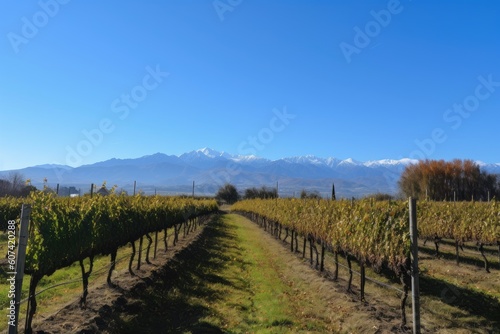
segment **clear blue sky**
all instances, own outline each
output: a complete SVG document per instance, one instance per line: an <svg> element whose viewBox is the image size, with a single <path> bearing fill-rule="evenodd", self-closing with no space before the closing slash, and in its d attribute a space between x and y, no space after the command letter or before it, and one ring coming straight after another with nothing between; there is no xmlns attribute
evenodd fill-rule
<svg viewBox="0 0 500 334"><path fill-rule="evenodd" d="M42 0L38 1L2 1L0 15L0 171L48 163L82 165L113 158L132 158L159 152L176 155L203 147L239 154L253 153L269 159L310 154L322 157L353 158L360 161L404 157L440 159L466 158L499 163L500 92L500 3L493 1L433 1L427 0L375 1L277 1L251 0L103 1Z"/></svg>

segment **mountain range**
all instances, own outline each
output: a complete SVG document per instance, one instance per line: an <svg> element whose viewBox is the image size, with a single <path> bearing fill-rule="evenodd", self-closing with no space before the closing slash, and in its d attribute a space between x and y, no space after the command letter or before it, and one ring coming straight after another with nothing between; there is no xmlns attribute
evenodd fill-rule
<svg viewBox="0 0 500 334"><path fill-rule="evenodd" d="M148 194L154 193L167 194L191 194L194 181L196 195L214 195L219 187L229 181L241 191L250 187L278 187L280 196L298 196L301 190L317 191L325 197L330 196L332 186L334 182L337 197L359 197L375 193L397 194L398 188L397 183L403 170L410 164L418 160L406 159L394 160L388 159L362 162L351 159L321 158L310 155L284 158L276 160L270 160L251 155L234 155L207 148L203 148L177 156L158 153L133 159L112 159L78 167L71 167L63 165L42 165L15 170L31 181L34 186L41 188L45 178L50 187L60 186L80 188L82 193L89 192L91 182L99 186L104 182L109 186L117 185L118 189L133 193L135 181L137 191L142 191ZM481 162L476 162L485 170L491 173L500 174L500 163L489 164ZM11 171L1 171L0 178L6 178Z"/></svg>

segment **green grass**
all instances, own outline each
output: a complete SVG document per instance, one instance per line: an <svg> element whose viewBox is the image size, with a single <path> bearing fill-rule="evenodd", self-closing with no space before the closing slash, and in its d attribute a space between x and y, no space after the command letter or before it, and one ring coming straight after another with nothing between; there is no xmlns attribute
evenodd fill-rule
<svg viewBox="0 0 500 334"><path fill-rule="evenodd" d="M208 225L199 240L184 250L155 278L155 282L149 288L134 296L132 304L140 306L143 311L138 314L131 312L122 313L120 318L115 318L112 322L116 324L112 333L155 333L159 332L192 333L318 333L330 332L322 321L302 316L292 289L279 275L283 265L277 258L266 253L263 244L261 230L248 228L249 224L241 224L242 217L235 215L225 215L218 218Z"/></svg>

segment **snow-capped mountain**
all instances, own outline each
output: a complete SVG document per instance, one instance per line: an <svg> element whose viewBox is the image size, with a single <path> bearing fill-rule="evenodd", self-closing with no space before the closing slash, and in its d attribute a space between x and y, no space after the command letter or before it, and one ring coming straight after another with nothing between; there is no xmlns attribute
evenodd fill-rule
<svg viewBox="0 0 500 334"><path fill-rule="evenodd" d="M176 156L158 153L134 159L113 159L74 168L61 165L44 165L26 168L19 171L25 178L29 178L34 186L41 187L43 181L46 177L50 185L73 186L80 187L84 193L92 183L99 185L105 181L109 185L115 185L130 192L136 180L139 189L147 193L190 193L192 189L192 182L195 181L195 192L200 195L213 195L223 183L230 182L241 190L251 187L267 186L272 187L279 183L280 196L289 196L298 195L302 189L316 190L326 196L330 194L332 182L334 183L338 197L357 197L378 192L394 194L398 191L397 183L405 167L418 161L406 158L398 160L388 159L363 162L352 159L323 158L310 155L283 158L274 161L255 156L233 155L226 152L221 152L208 148L203 148ZM483 169L491 173L500 174L500 163L491 164L478 162ZM0 178L7 177L10 171L0 172Z"/></svg>

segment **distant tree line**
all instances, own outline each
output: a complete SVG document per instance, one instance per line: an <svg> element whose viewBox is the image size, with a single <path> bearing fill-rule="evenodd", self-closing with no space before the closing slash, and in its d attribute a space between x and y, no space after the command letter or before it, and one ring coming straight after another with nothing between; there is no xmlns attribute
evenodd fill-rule
<svg viewBox="0 0 500 334"><path fill-rule="evenodd" d="M278 197L278 193L276 188L269 188L264 186L260 188L253 187L245 190L243 196L241 196L235 186L229 183L227 183L219 189L215 197L220 202L225 202L229 204L232 204L241 199L252 199L256 198L269 199L276 198Z"/></svg>
<svg viewBox="0 0 500 334"><path fill-rule="evenodd" d="M383 193L377 192L379 193L370 194L364 197L366 199L372 199L376 201L385 201L394 200L395 198L393 195L385 193Z"/></svg>
<svg viewBox="0 0 500 334"><path fill-rule="evenodd" d="M303 199L321 199L322 197L320 193L316 190L312 191L308 191L304 189L303 189L300 194L300 198Z"/></svg>
<svg viewBox="0 0 500 334"><path fill-rule="evenodd" d="M228 204L232 204L239 200L240 196L235 186L227 182L224 186L220 187L215 196L216 200L220 203L224 202Z"/></svg>
<svg viewBox="0 0 500 334"><path fill-rule="evenodd" d="M31 191L36 190L36 187L32 186L29 181L30 180L26 181L20 173L11 172L8 177L0 180L0 197L6 196L21 197L25 197L29 195Z"/></svg>
<svg viewBox="0 0 500 334"><path fill-rule="evenodd" d="M276 188L269 188L265 186L264 186L260 188L258 188L254 187L246 189L243 198L246 199L252 199L256 198L269 199L277 198L278 197L278 193Z"/></svg>
<svg viewBox="0 0 500 334"><path fill-rule="evenodd" d="M476 200L481 200L485 201L489 198L499 198L500 194L500 179L498 175L491 174L481 170L480 166L471 160L461 160L457 159L447 163L443 160L427 160L407 166L402 175L399 182L399 187L402 193L407 197L411 196L421 199L427 198L434 201L449 200L465 201Z"/></svg>

